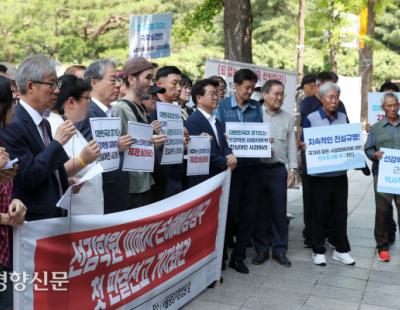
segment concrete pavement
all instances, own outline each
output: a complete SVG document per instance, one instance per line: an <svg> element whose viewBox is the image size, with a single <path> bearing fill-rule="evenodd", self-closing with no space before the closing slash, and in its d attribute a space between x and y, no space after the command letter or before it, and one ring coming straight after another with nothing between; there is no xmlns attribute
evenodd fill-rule
<svg viewBox="0 0 400 310"><path fill-rule="evenodd" d="M372 176L366 177L359 171L352 170L348 172L349 178L349 205L348 234L352 251L352 255L356 261L356 266L345 266L331 259L332 249L328 249L327 254L328 263L326 267L314 266L311 261L311 250L303 247L302 231L303 227L301 190L290 190L288 198L288 211L295 214L296 218L292 220L290 225L288 258L292 261L292 268L286 268L271 260L260 266L255 266L250 263L255 254L253 249L249 249L246 263L250 270L250 275L239 274L229 267L223 273L224 282L217 288L206 290L188 305L184 309L197 310L272 309L281 310L285 309L292 310L296 309L309 310L331 309L350 310L381 310L400 309L400 240L397 234L397 241L391 249L392 259L389 263L379 262L376 258L374 237L373 233L375 208L372 181Z"/></svg>

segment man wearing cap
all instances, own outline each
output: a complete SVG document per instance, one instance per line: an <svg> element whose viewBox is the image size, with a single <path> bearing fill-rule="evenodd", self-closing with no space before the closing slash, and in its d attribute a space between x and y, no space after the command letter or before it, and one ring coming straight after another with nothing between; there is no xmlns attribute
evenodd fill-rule
<svg viewBox="0 0 400 310"><path fill-rule="evenodd" d="M128 122L130 121L148 124L152 124L156 134L160 129L160 121L155 121L151 122L147 111L143 103L143 99L148 96L149 91L153 84L154 70L152 64L143 57L137 57L127 61L123 68L123 77L126 88L126 95L114 107L114 115L121 117L123 135L127 134L128 126ZM151 186L155 183L150 172L129 172L129 208L135 208L143 206L153 202L152 197ZM162 143L166 140L161 136L154 136L153 143L157 144ZM154 90L163 92L161 88Z"/></svg>
<svg viewBox="0 0 400 310"><path fill-rule="evenodd" d="M303 90L303 95L304 93L303 99L307 97L314 96L316 93L316 75L314 74L308 74L303 77L303 78L300 85L297 89L298 90Z"/></svg>

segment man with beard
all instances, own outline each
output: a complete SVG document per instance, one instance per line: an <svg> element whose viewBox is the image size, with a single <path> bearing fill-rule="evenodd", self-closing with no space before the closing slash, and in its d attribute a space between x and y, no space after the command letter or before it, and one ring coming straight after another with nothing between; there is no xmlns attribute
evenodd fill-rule
<svg viewBox="0 0 400 310"><path fill-rule="evenodd" d="M148 96L149 89L153 86L153 82L154 70L152 64L142 57L137 57L127 61L123 68L123 77L126 87L126 96L114 106L114 115L121 117L122 127L122 135L127 134L128 126L128 122L130 121L153 125L154 132L158 133L160 129L160 121L154 121L152 123L145 107L143 104L143 98ZM129 208L135 208L143 206L153 202L151 187L154 183L151 173L147 172L129 172ZM153 136L153 143L158 144L165 142L165 136Z"/></svg>

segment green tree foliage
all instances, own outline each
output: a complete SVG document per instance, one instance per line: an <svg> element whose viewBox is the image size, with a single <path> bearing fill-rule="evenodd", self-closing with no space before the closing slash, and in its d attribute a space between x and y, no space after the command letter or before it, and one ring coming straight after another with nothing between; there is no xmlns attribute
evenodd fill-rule
<svg viewBox="0 0 400 310"><path fill-rule="evenodd" d="M162 0L158 1L138 0L133 1L111 0L29 0L25 1L11 0L1 0L2 16L0 20L0 30L2 41L0 45L0 60L17 64L26 56L33 53L44 53L53 57L65 64L80 63L89 64L93 59L108 57L116 59L120 65L126 61L128 49L129 15L136 15L169 12L173 13L172 57L155 59L160 65L175 64L195 79L204 75L204 62L207 57L222 58L224 54L223 17L223 0ZM358 53L356 49L343 48L338 42L347 40L339 30L345 22L342 17L344 12L358 12L364 0L306 0L306 25L305 72L315 72L326 68L328 52L332 44L339 44L337 59L339 75L358 76ZM253 59L256 64L281 69L296 71L297 18L298 0L252 0L253 24ZM374 80L376 85L388 78L400 78L395 68L400 68L400 10L397 0L380 0L378 9L374 61ZM333 6L337 19L334 25L327 9L329 5Z"/></svg>

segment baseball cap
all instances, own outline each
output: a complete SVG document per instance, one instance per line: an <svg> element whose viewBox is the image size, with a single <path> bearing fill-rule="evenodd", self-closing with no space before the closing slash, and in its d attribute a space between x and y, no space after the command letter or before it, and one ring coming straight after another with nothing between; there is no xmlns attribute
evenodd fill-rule
<svg viewBox="0 0 400 310"><path fill-rule="evenodd" d="M153 67L153 66L146 58L142 57L136 57L128 60L123 67L123 70L124 78L126 78L130 75L134 75L139 73L145 70L154 68Z"/></svg>
<svg viewBox="0 0 400 310"><path fill-rule="evenodd" d="M297 88L297 90L303 89L304 87L304 85L312 83L316 83L316 75L314 74L309 74L305 75L302 79L301 83Z"/></svg>

